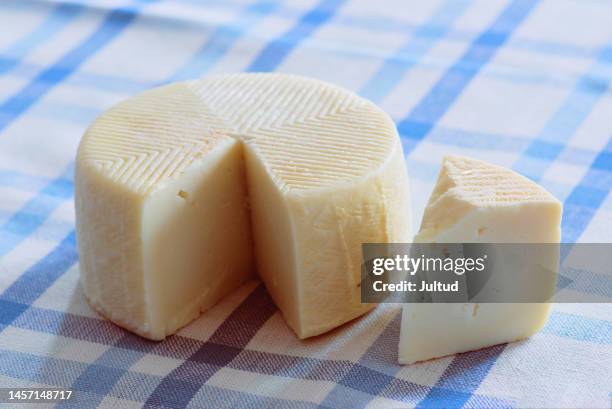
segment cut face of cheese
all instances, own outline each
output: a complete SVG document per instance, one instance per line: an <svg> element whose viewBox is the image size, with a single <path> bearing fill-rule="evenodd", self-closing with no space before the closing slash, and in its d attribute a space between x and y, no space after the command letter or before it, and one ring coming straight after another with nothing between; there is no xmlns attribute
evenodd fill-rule
<svg viewBox="0 0 612 409"><path fill-rule="evenodd" d="M420 231L415 238L414 242L460 243L558 243L560 239L560 227L562 208L560 202L544 189L528 179L508 169L471 158L450 155L444 159L437 183L424 213ZM547 320L550 308L549 303L470 303L466 304L405 304L403 308L399 349L399 362L407 364L526 338L538 331ZM548 270L556 271L558 258L551 246L552 254L542 254L542 262Z"/></svg>
<svg viewBox="0 0 612 409"><path fill-rule="evenodd" d="M408 184L401 145L392 120L375 105L341 88L315 80L281 74L237 74L175 84L149 91L124 101L100 116L86 133L79 148L76 170L76 214L82 283L85 294L96 309L120 325L150 339L163 339L198 316L257 272L288 322L300 338L321 334L368 311L373 305L360 303L361 244L365 242L400 242L410 240Z"/></svg>

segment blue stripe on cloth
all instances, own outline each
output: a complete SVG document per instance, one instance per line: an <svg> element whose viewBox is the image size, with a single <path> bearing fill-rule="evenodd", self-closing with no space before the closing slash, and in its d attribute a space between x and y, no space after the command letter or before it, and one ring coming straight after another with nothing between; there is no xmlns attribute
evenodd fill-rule
<svg viewBox="0 0 612 409"><path fill-rule="evenodd" d="M17 303L10 301L5 301L0 298L0 323L4 326L11 325L22 313L28 309L28 304ZM0 333L2 330L0 328Z"/></svg>
<svg viewBox="0 0 612 409"><path fill-rule="evenodd" d="M580 237L591 221L595 214L612 190L612 178L609 174L612 170L610 158L612 157L612 138L610 138L607 145L597 156L593 161L589 169L578 184L574 188L565 201L562 222L562 242L571 243L578 241ZM597 181L601 186L597 188L590 187L593 180Z"/></svg>
<svg viewBox="0 0 612 409"><path fill-rule="evenodd" d="M401 313L397 313L360 359L346 375L342 377L324 399L321 404L337 408L357 409L366 407L369 402L393 382L394 376L401 368L397 363L397 344L399 337L399 329ZM404 393L404 400L408 396L414 397L424 396L427 387L414 384L407 384ZM370 366L374 366L377 370L372 370Z"/></svg>
<svg viewBox="0 0 612 409"><path fill-rule="evenodd" d="M190 357L182 355L177 357L176 352L186 348L183 346L160 349L164 344L153 343L139 339L136 340L151 346L145 349L135 348L118 340L123 331L104 320L37 308L30 308L26 314L33 313L31 317L24 317L13 325L29 330L46 332L108 345L118 346L122 348L129 347L133 350L143 351L170 357L184 359ZM609 322L602 321L565 314L553 314L550 323L545 327L544 332L556 334L558 330L561 336L566 336L576 339L597 335L598 339L609 341L611 328ZM331 381L338 381L337 377L333 376L324 378L307 376L304 371L298 370L288 373L283 370L271 369L278 368L280 356L256 351L244 351L240 354L248 352L256 355L252 357L246 356L242 359L233 361L231 367L241 370L253 371L252 364L259 364L255 372L301 379L327 379ZM211 359L219 359L215 355L222 357L227 354L223 349L220 353L204 355L196 360L204 366L193 365L190 371L180 371L173 375L175 382L183 388L195 381L193 377L208 371L206 364ZM453 397L452 402L456 403L460 400L467 400L469 396L453 393L456 386L474 388L477 380L468 377L469 382L455 380L451 382L448 376L438 387L433 394ZM118 351L112 358L106 357L98 363L103 366L127 370L127 364L120 361L122 356ZM396 400L406 400L409 390L402 384L401 394L384 393L382 394ZM455 373L481 374L482 370L471 369L465 371L460 364L456 364ZM373 375L372 380L387 379L388 375L375 371L366 371L369 375ZM393 338L396 342L396 337L389 337L388 330L381 337L388 345L388 340ZM326 368L320 367L319 372L329 375L330 366ZM128 354L128 361L134 361L138 354ZM367 389L367 385L358 385L357 391ZM386 362L395 357L388 356L378 362ZM363 400L371 399L371 395L363 393ZM176 335L166 342L171 342L182 337ZM300 361L300 357L287 357L292 361ZM578 327L578 331L567 331L567 327L572 328ZM337 405L338 401L334 399L332 407L343 407ZM373 383L371 387L379 391L380 387ZM349 399L346 407L355 407ZM502 401L495 401L500 406L507 407ZM239 325L245 321L241 318L235 321ZM267 365L271 367L262 371L261 365ZM331 364L335 361L325 360L320 362ZM193 387L202 386L199 379ZM421 391L411 396L416 397L424 393ZM359 366L361 375L366 367ZM250 363L250 367L242 367L243 363ZM468 365L472 366L473 362L466 358ZM559 319L567 321L568 317L571 322L558 322ZM482 368L483 362L481 358L478 364ZM188 341L192 343L200 343L192 339ZM344 380L345 384L350 384L351 380ZM88 383L80 381L81 387ZM371 350L364 356L371 356ZM344 392L352 390L339 388ZM110 378L104 378L107 383ZM420 385L421 390L426 388ZM47 328L44 323L51 326ZM223 358L224 363L228 359ZM471 354L462 354L466 356ZM202 392L201 388L198 394Z"/></svg>
<svg viewBox="0 0 612 409"><path fill-rule="evenodd" d="M416 407L419 408L462 408L473 395L474 392L485 378L494 364L505 348L505 344L457 355L446 369L436 384L427 395Z"/></svg>
<svg viewBox="0 0 612 409"><path fill-rule="evenodd" d="M60 277L78 261L75 232L71 231L57 247L41 260L25 272L10 286L0 295L0 303L23 306L21 313L13 315L12 322L5 322L6 318L0 320L5 324L11 324L18 320L20 315ZM96 393L93 395L99 397L99 401L91 407L95 407L103 397L100 393L107 394L112 386L109 377L110 372L116 376L115 382L125 371L90 364L85 366L70 388L77 390L89 390L94 387ZM97 359L104 362L108 361L108 355L114 353L112 349ZM126 362L126 353L122 353L122 359ZM86 402L95 402L93 398L89 397ZM79 407L84 408L83 402L79 402ZM51 333L58 334L57 327ZM106 385L110 385L108 389L102 389ZM138 360L143 356L139 353ZM134 358L132 364L138 359ZM0 314L1 317L6 314Z"/></svg>
<svg viewBox="0 0 612 409"><path fill-rule="evenodd" d="M7 302L31 304L39 297L64 273L77 262L78 258L76 243L75 232L71 231L53 250L19 276L15 282L14 282L0 294L0 299Z"/></svg>
<svg viewBox="0 0 612 409"><path fill-rule="evenodd" d="M609 78L612 74L612 67L609 67L608 56L612 51L612 46L608 45L603 48L590 68L579 77L573 89L555 113L547 122L537 137L531 141L523 155L519 157L512 168L538 182L549 167L564 149L567 142L592 111L593 107L609 89L610 85ZM532 161L533 156L545 159L544 161ZM602 75L606 72L610 75Z"/></svg>
<svg viewBox="0 0 612 409"><path fill-rule="evenodd" d="M41 24L7 49L2 53L10 58L0 58L0 76L12 68L35 47L39 46L51 37L63 29L83 11L84 7L79 5L67 4L61 4L55 8Z"/></svg>
<svg viewBox="0 0 612 409"><path fill-rule="evenodd" d="M32 175L20 172L10 169L2 169L0 172L0 186L9 187L31 192L32 191L41 189L52 181L52 179L36 175ZM72 183L72 180L66 180L66 183Z"/></svg>
<svg viewBox="0 0 612 409"><path fill-rule="evenodd" d="M74 389L74 397L54 407L59 408L68 407L82 409L99 407L95 404L108 395L118 399L127 399L131 405L135 401L143 401L162 379L160 376L119 369L113 366L96 365L53 357L44 357L29 353L0 349L0 374L11 378L54 386ZM214 408L227 407L244 409L257 407L268 408L276 408L311 409L316 407L314 403L269 397L207 385L200 385L201 388L187 407L194 408L210 407ZM177 379L175 393L180 394L183 386L190 382ZM88 379L77 383L75 381L79 375L84 373L92 373ZM127 382L119 382L123 378ZM144 406L155 408L160 406ZM135 389L132 385L139 385Z"/></svg>
<svg viewBox="0 0 612 409"><path fill-rule="evenodd" d="M11 320L12 326L28 330L72 338L177 359L187 360L207 342L175 335L162 343L152 342L121 329L102 317L98 318L89 317L37 307L15 302L3 301L0 297L0 303L16 313L7 313L7 317L18 315L17 320ZM244 350L227 366L235 369L258 373L292 378L338 382L350 372L355 364L347 360L319 359L252 350ZM564 338L584 342L588 337L603 344L611 344L612 340L607 334L612 330L610 322L584 317L573 316L569 314L553 312L549 322L542 332ZM373 370L383 376L392 376L401 368L397 363L396 348L387 349L387 355L377 362L371 358L376 357L375 348L369 351L359 365ZM424 386L399 380L402 393L409 391L416 397L425 395ZM394 385L390 384L383 390L382 395L398 400L403 400L395 396ZM398 334L392 334L391 338L387 337L376 344L388 346L398 341ZM576 320L574 331L568 331L561 323ZM392 331L398 332L399 323L392 323ZM28 308L23 314L19 315L21 308ZM390 334L388 329L385 335Z"/></svg>
<svg viewBox="0 0 612 409"><path fill-rule="evenodd" d="M593 294L599 298L592 297L590 301L594 301L608 302L612 301L612 277L608 275L581 269L577 269L563 265L563 263L570 254L574 245L563 246L559 257L561 266L558 272L557 279L557 291L559 292L565 289L586 294ZM585 302L589 299L585 299Z"/></svg>
<svg viewBox="0 0 612 409"><path fill-rule="evenodd" d="M592 164L592 169L595 169L607 171L612 171L612 150L609 145L608 149L601 151L595 159Z"/></svg>
<svg viewBox="0 0 612 409"><path fill-rule="evenodd" d="M539 138L554 141L554 146L549 145L542 149L544 142L538 139L532 142L524 154L529 155L534 150L545 151L546 161L534 162L522 155L513 168L539 181L549 165L558 158L565 142L570 138L590 113L593 107L607 91L610 85L602 70L609 71L608 63L612 52L612 48L608 45L599 54L597 59L590 69L579 78L576 85L561 107L546 125ZM607 196L612 186L610 178L600 174L600 171L609 172L612 168L607 159L610 155L610 145L600 153L594 159L590 168L580 182L575 186L566 199L562 225L562 242L572 242L577 241ZM593 187L595 181L601 187Z"/></svg>
<svg viewBox="0 0 612 409"><path fill-rule="evenodd" d="M292 49L298 46L303 40L311 35L321 26L331 19L345 0L322 0L319 4L302 16L292 28L279 37L269 42L258 55L245 71L252 72L267 72L272 71L280 65L284 59L288 56Z"/></svg>
<svg viewBox="0 0 612 409"><path fill-rule="evenodd" d="M0 132L29 108L54 87L79 68L81 64L112 40L128 26L137 14L135 9L126 8L111 11L96 30L82 42L37 76L27 85L0 106ZM51 213L62 203L62 199L68 199L72 194L72 186L64 181L71 177L64 174L46 186L8 221L2 227L0 239L0 258L22 241L46 220ZM72 173L71 166L68 171Z"/></svg>
<svg viewBox="0 0 612 409"><path fill-rule="evenodd" d="M59 60L43 71L17 93L0 105L0 133L3 130L47 93L75 71L90 57L115 38L133 21L137 14L134 8L125 8L111 11L97 29L86 39L76 47L63 56Z"/></svg>
<svg viewBox="0 0 612 409"><path fill-rule="evenodd" d="M74 314L67 312L30 306L27 310L13 322L12 326L28 330L33 331L101 344L110 346L119 344L117 343L128 334L138 337L129 333L102 317L97 318ZM153 343L152 341L147 341L142 338L138 338L143 341ZM173 357L178 355L166 354Z"/></svg>
<svg viewBox="0 0 612 409"><path fill-rule="evenodd" d="M82 391L91 391L95 394L88 395L85 399L61 402L54 407L58 408L72 408L77 407L80 409L92 408L97 408L105 397L110 394L121 378L129 372L129 368L146 355L142 352L125 350L121 348L111 347L97 358L94 362L88 364L87 366L72 383L69 388L73 390Z"/></svg>
<svg viewBox="0 0 612 409"><path fill-rule="evenodd" d="M85 88L90 88L126 94L132 94L154 86L159 85L159 81L147 81L139 79L122 77L114 75L107 75L81 71L73 73L66 83ZM513 83L537 84L541 86L545 84L555 88L566 86L565 81L529 71L527 72L516 69L505 69L501 71L492 69L479 73L483 78L492 78ZM437 62L419 60L413 55L399 54L387 60L396 64L410 66L418 63L421 68L437 70L445 65ZM17 61L19 68L10 74L17 76L29 78L42 69L40 65L26 61ZM367 54L356 54L339 48L327 48L328 51L332 50L339 55L345 55L351 58L379 58L378 54L374 56ZM472 67L469 63L465 65L457 65L457 71L462 72L471 71ZM66 104L66 109L78 109L80 105L74 104ZM11 60L7 57L0 57L0 59ZM571 80L566 82L573 83Z"/></svg>
<svg viewBox="0 0 612 409"><path fill-rule="evenodd" d="M73 230L49 253L43 258L23 273L6 289L0 295L0 323L4 326L0 329L0 333L8 326L14 323L29 307L50 286L78 260L76 248L76 238Z"/></svg>
<svg viewBox="0 0 612 409"><path fill-rule="evenodd" d="M432 393L436 395L441 394L448 398L450 394L445 389L458 387L450 381L461 376L460 368L466 368L465 372L472 376L473 383L469 385L475 390L479 382L479 377L486 376L483 356L491 356L495 355L497 347L471 353L458 355L461 359L453 361L453 367L447 370L444 382L433 388L399 379L394 376L404 367L397 363L397 345L399 338L399 329L401 317L401 313L397 313L385 329L376 339L360 359L337 383L322 402L325 405L340 409L357 409L366 407L374 397L379 396L412 404L423 401ZM482 401L502 407L510 407L509 401L499 398L479 397L470 392L465 395L454 396L454 402L465 401L475 396ZM474 368L473 362L479 362L480 372ZM442 404L435 407L447 407ZM439 388L445 388L444 393Z"/></svg>
<svg viewBox="0 0 612 409"><path fill-rule="evenodd" d="M574 133L591 112L593 107L607 91L610 86L609 80L601 75L602 69L609 72L608 62L612 47L609 45L603 48L594 64L578 81L573 90L560 108L547 124L542 132L541 138L555 141L554 146L546 157L548 161L540 161L535 163L524 156L520 157L514 167L518 171L526 174L533 179L540 180L549 165L558 158L562 147L561 143L567 141ZM612 138L606 147L595 157L586 173L580 181L572 190L565 200L562 224L562 242L571 243L578 241L580 237L609 193L612 188L611 178L601 174L612 170L609 158L612 154ZM525 152L528 156L535 149L541 149L543 142L535 139Z"/></svg>
<svg viewBox="0 0 612 409"><path fill-rule="evenodd" d="M52 180L45 186L30 200L21 208L14 213L11 218L4 223L0 228L0 259L29 236L48 219L51 213L57 209L65 200L73 196L73 184L71 180L73 169L70 165L67 171L63 172L58 178Z"/></svg>
<svg viewBox="0 0 612 409"><path fill-rule="evenodd" d="M87 367L86 363L77 362L50 357L43 357L36 355L22 352L0 349L0 374L8 377L30 381L50 385L55 385L65 387L69 386L71 379L75 378L77 374ZM58 369L61 370L61 376L58 376Z"/></svg>
<svg viewBox="0 0 612 409"><path fill-rule="evenodd" d="M491 25L472 42L467 50L442 76L430 90L412 110L398 125L398 130L403 137L410 139L410 144L406 147L410 152L416 145L435 126L437 122L452 105L466 87L479 72L491 59L533 9L538 1L526 0L513 0L502 12Z"/></svg>
<svg viewBox="0 0 612 409"><path fill-rule="evenodd" d="M277 310L275 305L263 286L259 285L221 324L205 343L184 362L170 373L157 387L147 400L146 405L174 408L181 408L185 407L201 387L209 379L221 368L225 366L235 359L259 330ZM187 377L191 382L181 384L181 393L174 393L177 387L176 379ZM194 371L195 366L198 370Z"/></svg>
<svg viewBox="0 0 612 409"><path fill-rule="evenodd" d="M104 324L114 327L106 321L47 310L32 308L31 311L38 311L35 317L20 320L19 326L36 331L41 331L40 323L53 322L53 327L45 332L112 345L119 345L124 349L127 345L117 343L117 334L109 338L107 334L121 333L116 327L107 329L103 328ZM478 359L465 359L465 365L459 363L455 364L454 372L438 384L431 396L444 396L443 400L451 405L460 403L470 397L456 392L454 387L467 388L474 388L478 382L478 378L483 372L482 367L487 361L481 357ZM579 337L592 337L596 334L599 339L610 341L609 335L611 330L609 322L594 320L567 314L554 314L551 318L551 322L545 327L544 332L555 333L560 330L562 336ZM193 377L197 374L184 371L173 375L173 382L169 382L183 390L187 387L201 387L201 383ZM279 358L274 354L267 354L256 351L248 351L257 354L264 354L258 358L254 357L245 357L242 362L276 365ZM122 356L118 351L116 356L110 360L107 356L100 362L100 366L127 370L127 364L119 360ZM279 371L256 371L297 378L304 378L302 371L290 374ZM105 385L115 379L114 372L107 374L103 371L104 378L101 382ZM389 376L379 372L367 371L369 375L376 375L371 380L375 380ZM86 390L90 382L74 382L80 386L75 389ZM467 373L471 375L465 379L453 379L451 375L457 376L462 373ZM176 348L166 348L164 356L177 357L172 354ZM199 358L197 362L206 362L208 358L218 359L213 354ZM207 366L194 366L191 370L197 371L208 368ZM245 368L238 365L232 365L235 369L250 370L252 368ZM128 361L134 361L137 355L128 354ZM382 339L389 341L389 332L384 332ZM397 398L405 400L407 389L402 389L403 395ZM567 334L567 328L579 327L579 331L571 331ZM57 318L52 319L46 318L47 314L57 314ZM72 322L65 324L66 318L73 316ZM364 399L372 398L370 394L363 394ZM63 326L64 330L58 330L58 322ZM374 383L371 387L379 391L379 387ZM359 385L359 390L367 389L367 386ZM243 321L241 317L235 322L240 325ZM561 321L569 318L570 322L558 322L560 317ZM160 353L149 349L145 349L146 352ZM86 334L91 334L90 338L81 338ZM86 322L85 326L73 320ZM354 407L349 401L345 407ZM196 395L202 395L203 391L201 388ZM330 377L330 381L336 381L336 377ZM161 344L151 343L153 346L157 347ZM301 359L296 357L289 357L293 360ZM219 355L223 356L226 352L222 351ZM334 405L329 405L337 408L342 406ZM491 349L480 351L485 353ZM462 354L468 358L470 354ZM327 374L326 369L320 368ZM75 378L81 377L76 373ZM362 374L364 367L360 367ZM369 351L366 356L370 355Z"/></svg>
<svg viewBox="0 0 612 409"><path fill-rule="evenodd" d="M238 39L266 16L275 10L278 5L267 0L255 3L246 8L244 12L240 14L236 20L228 24L218 26L209 37L205 43L189 62L175 73L168 81L175 81L196 78L209 70L215 63L221 59Z"/></svg>
<svg viewBox="0 0 612 409"><path fill-rule="evenodd" d="M561 312L553 311L547 323L542 330L542 333L551 334L557 336L595 344L612 345L612 322L603 320Z"/></svg>
<svg viewBox="0 0 612 409"><path fill-rule="evenodd" d="M44 118L48 118L54 121L63 122L80 125L84 128L88 127L95 119L101 113L99 108L88 107L83 104L69 103L55 100L51 102L38 104L30 109L30 115ZM141 86L138 90L132 89L134 94L149 88L149 86ZM76 85L71 81L66 81L65 84ZM125 88L122 92L127 92L130 88ZM134 84L135 88L138 85ZM149 84L152 86L156 84Z"/></svg>
<svg viewBox="0 0 612 409"><path fill-rule="evenodd" d="M125 94L131 94L138 92L156 85L156 82L132 78L127 78L115 75L109 75L98 73L88 72L82 71L75 71L64 83L85 88L107 91ZM10 62L8 57L0 57L2 59L9 61L8 63L18 64L18 68L9 74L21 78L29 78L33 77L40 71L45 69L47 65L41 65L34 62L22 60L14 60L14 62ZM78 104L73 104L72 107L78 107Z"/></svg>
<svg viewBox="0 0 612 409"><path fill-rule="evenodd" d="M597 54L597 50L587 45L556 41L550 38L531 38L523 36L518 36L511 39L505 46L518 50L525 50L544 55L559 56L564 58L591 59ZM420 25L402 18L395 18L377 13L367 14L360 14L344 13L335 18L334 25L352 28L365 29L375 34L379 32L396 35L405 35ZM469 41L475 34L472 29L462 28L449 28L447 40L451 42L462 43ZM289 2L283 2L275 14L278 18L297 19L301 11L298 6L292 8ZM201 0L183 0L181 1L195 5L202 5ZM426 31L421 33L423 37L438 36L435 32ZM217 0L213 3L229 4L227 0L223 2ZM242 6L241 1L232 5Z"/></svg>
<svg viewBox="0 0 612 409"><path fill-rule="evenodd" d="M399 49L395 55L385 61L383 65L368 81L360 90L359 94L375 102L382 100L402 78L404 74L426 54L435 44L438 40L444 37L456 19L463 14L471 2L464 0L459 1L451 0L446 0L433 15L429 21L416 29L409 41ZM408 54L412 57L410 61L401 61L396 57Z"/></svg>
<svg viewBox="0 0 612 409"><path fill-rule="evenodd" d="M235 409L272 408L312 409L320 407L313 403L297 400L291 398L287 399L276 398L253 393L249 393L208 385L203 385L190 402L188 408L194 409L199 408L210 407L219 408L223 407ZM151 409L158 407L150 407ZM149 409L149 406L144 407Z"/></svg>
<svg viewBox="0 0 612 409"><path fill-rule="evenodd" d="M143 400L151 389L160 382L161 377L155 375L136 372L127 371L110 366L93 366L88 363L53 357L40 356L30 353L2 350L0 348L0 375L46 385L74 389L72 398L55 407L69 407L81 409L98 407L90 403L105 397L100 394L107 394L116 398ZM130 386L129 382L124 384L123 388L114 387L114 382L125 375L139 387ZM76 383L77 378L84 373L91 373L94 368L97 372L85 382Z"/></svg>
<svg viewBox="0 0 612 409"><path fill-rule="evenodd" d="M44 228L38 229L31 237L35 239L35 241L44 241L54 243L59 242L65 235L69 231L73 229L75 224L73 220L61 218L49 218L44 224ZM8 220L15 214L11 211L0 209L0 220ZM0 260L0 265L3 263ZM0 231L0 237L2 234Z"/></svg>

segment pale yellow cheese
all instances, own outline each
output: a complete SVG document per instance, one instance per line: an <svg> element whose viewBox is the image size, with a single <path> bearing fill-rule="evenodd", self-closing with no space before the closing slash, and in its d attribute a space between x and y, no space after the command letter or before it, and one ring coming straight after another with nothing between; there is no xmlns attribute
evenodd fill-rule
<svg viewBox="0 0 612 409"><path fill-rule="evenodd" d="M392 120L375 105L339 87L303 77L277 74L237 74L175 84L149 91L119 104L98 118L83 137L77 158L76 177L77 229L83 288L92 305L115 322L147 338L161 339L185 325L257 272L290 325L301 338L321 334L368 311L373 305L360 303L361 244L365 242L400 242L410 240L408 184L401 145Z"/></svg>
<svg viewBox="0 0 612 409"><path fill-rule="evenodd" d="M478 160L459 156L449 156L444 159L436 185L424 213L420 231L415 238L415 242L460 243L558 243L560 239L560 228L562 209L560 202L544 189L532 181L508 169ZM399 348L399 362L407 364L526 338L538 331L546 322L550 309L550 303L471 303L467 304L406 304L403 308ZM558 259L558 248L551 246L542 249L537 261L551 271L556 271ZM498 276L511 279L506 284L513 282L511 260L505 260L509 272ZM554 277L547 285L554 291Z"/></svg>

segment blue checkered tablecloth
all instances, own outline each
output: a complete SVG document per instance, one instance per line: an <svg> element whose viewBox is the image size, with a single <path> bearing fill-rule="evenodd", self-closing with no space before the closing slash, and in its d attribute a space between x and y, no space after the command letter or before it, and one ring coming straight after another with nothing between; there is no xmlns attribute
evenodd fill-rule
<svg viewBox="0 0 612 409"><path fill-rule="evenodd" d="M444 153L460 153L508 166L541 183L564 202L563 242L612 242L612 2L601 0L437 0L433 1L303 0L287 2L267 0L157 1L101 0L97 1L1 0L0 5L0 387L60 387L76 390L74 399L57 407L277 408L534 407L612 407L612 304L556 304L546 328L529 340L403 367L396 363L400 313L397 306L387 305L325 336L300 342L285 324L261 284L249 283L175 336L161 343L145 341L104 320L89 308L78 285L79 267L75 246L72 167L79 138L96 115L127 96L159 84L214 73L245 71L280 71L309 75L345 86L381 105L398 122L412 183L414 219L418 223Z"/></svg>

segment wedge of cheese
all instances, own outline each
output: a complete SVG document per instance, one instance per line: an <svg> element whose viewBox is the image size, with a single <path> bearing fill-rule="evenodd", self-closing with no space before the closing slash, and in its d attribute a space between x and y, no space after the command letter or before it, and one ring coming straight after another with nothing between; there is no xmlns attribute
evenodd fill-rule
<svg viewBox="0 0 612 409"><path fill-rule="evenodd" d="M444 159L437 182L424 213L420 231L415 238L415 242L450 243L558 243L560 239L560 228L562 209L560 202L544 189L528 179L508 169L471 158L456 156L449 156ZM543 326L548 318L550 303L439 303L435 304L405 304L403 308L399 347L399 362L407 364L518 340L531 336ZM538 261L551 271L557 271L558 248L550 245ZM548 283L554 291L555 281Z"/></svg>
<svg viewBox="0 0 612 409"><path fill-rule="evenodd" d="M91 304L110 320L146 338L159 340L177 331L257 272L289 324L301 339L323 333L369 311L374 305L360 303L361 243L366 242L402 242L410 239L408 182L401 145L393 121L375 105L339 87L303 77L275 74L236 74L170 85L130 98L101 115L87 131L79 147L76 169L76 216L82 287Z"/></svg>

